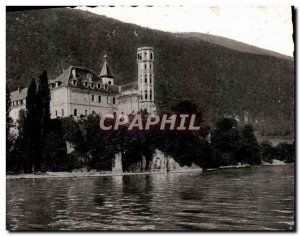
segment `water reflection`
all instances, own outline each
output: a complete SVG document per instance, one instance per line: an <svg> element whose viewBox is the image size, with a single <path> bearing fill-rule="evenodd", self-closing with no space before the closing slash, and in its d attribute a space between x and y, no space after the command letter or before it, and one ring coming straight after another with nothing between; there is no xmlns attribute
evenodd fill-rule
<svg viewBox="0 0 300 236"><path fill-rule="evenodd" d="M226 170L202 173L181 173L103 177L49 179L37 179L7 180L7 229L12 230L292 230L294 226L294 179L293 164L284 166L266 166L244 169Z"/></svg>

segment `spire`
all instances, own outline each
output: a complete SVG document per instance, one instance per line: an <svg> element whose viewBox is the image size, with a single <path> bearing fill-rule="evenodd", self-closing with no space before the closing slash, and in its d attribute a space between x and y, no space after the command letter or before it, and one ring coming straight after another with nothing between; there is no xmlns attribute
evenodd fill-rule
<svg viewBox="0 0 300 236"><path fill-rule="evenodd" d="M104 63L100 73L100 78L105 77L110 78L114 78L114 77L110 69L109 68L107 61L107 56L105 53L104 58Z"/></svg>

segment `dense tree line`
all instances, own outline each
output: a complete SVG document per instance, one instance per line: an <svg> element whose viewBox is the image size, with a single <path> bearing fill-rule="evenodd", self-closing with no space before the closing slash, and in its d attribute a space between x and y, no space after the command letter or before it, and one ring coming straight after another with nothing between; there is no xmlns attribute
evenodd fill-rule
<svg viewBox="0 0 300 236"><path fill-rule="evenodd" d="M19 135L12 146L9 141L7 170L16 173L24 172L28 173L40 171L70 171L74 169L83 168L107 171L111 170L113 157L117 153L122 153L123 170L130 171L131 167L145 158L148 165L154 151L158 149L173 157L181 166L185 165L189 166L193 163L205 169L238 164L258 165L264 162L272 163L273 158L290 163L294 162L295 152L295 144L281 144L274 148L268 143L258 144L251 125L240 126L236 120L229 118L219 119L212 127L204 124L202 115L197 106L187 101L182 101L172 107L172 113L197 114L197 120L201 125L200 131L164 131L157 129L141 132L129 131L124 127L116 131L102 131L99 126L99 117L94 114L76 120L72 117L59 118L50 120L49 105L49 90L45 83L47 75L43 73L39 78L38 89L34 80L29 88L26 107L27 111L21 112L18 124ZM148 114L144 113L145 120ZM116 122L113 118L110 122Z"/></svg>
<svg viewBox="0 0 300 236"><path fill-rule="evenodd" d="M45 70L39 77L37 81L33 79L30 84L26 100L26 111L20 111L17 127L18 131L18 135L10 152L7 156L7 170L9 171L29 173L42 171L42 166L45 156L45 147L47 144L46 140L48 135L50 119L50 92L48 82L47 72Z"/></svg>

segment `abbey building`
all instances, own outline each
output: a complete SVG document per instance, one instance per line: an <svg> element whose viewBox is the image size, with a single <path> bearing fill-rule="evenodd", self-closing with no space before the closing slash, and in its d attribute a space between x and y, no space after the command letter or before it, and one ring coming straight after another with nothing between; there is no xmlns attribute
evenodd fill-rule
<svg viewBox="0 0 300 236"><path fill-rule="evenodd" d="M75 66L71 66L55 79L49 81L51 96L50 108L51 112L51 118L65 117L72 116L77 118L91 114L95 114L102 115L114 113L133 114L146 109L150 113L156 112L156 107L154 101L155 96L154 91L154 51L152 47L142 47L137 49L137 59L138 71L136 81L123 85L115 85L115 77L112 73L108 64L106 54L104 57L104 63L99 74L89 69ZM11 93L11 98L12 106L10 115L14 121L18 119L20 110L26 108L26 104L27 88L23 88Z"/></svg>

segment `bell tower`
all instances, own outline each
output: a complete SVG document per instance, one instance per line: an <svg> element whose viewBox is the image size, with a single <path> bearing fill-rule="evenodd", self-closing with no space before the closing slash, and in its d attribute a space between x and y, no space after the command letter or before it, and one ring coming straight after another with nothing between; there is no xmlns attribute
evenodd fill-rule
<svg viewBox="0 0 300 236"><path fill-rule="evenodd" d="M137 49L137 53L138 75L138 82L139 96L140 94L139 101L139 109L142 110L146 109L150 113L154 112L156 109L154 101L154 49L151 47L142 47Z"/></svg>

